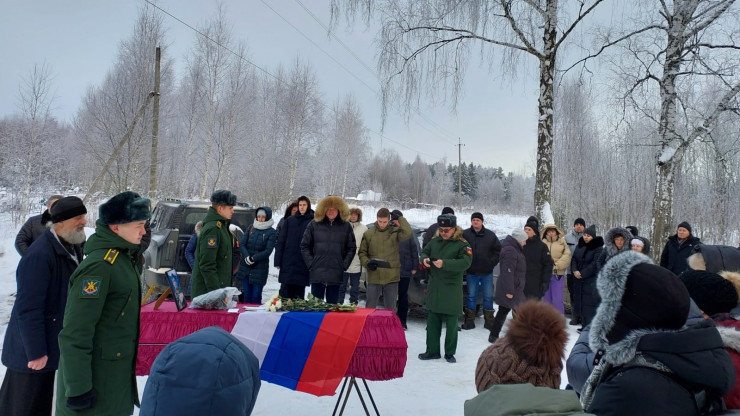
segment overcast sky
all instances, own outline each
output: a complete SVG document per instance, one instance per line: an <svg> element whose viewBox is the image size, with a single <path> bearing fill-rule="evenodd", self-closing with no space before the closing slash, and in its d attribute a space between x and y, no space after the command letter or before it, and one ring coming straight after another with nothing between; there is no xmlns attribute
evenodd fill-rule
<svg viewBox="0 0 740 416"><path fill-rule="evenodd" d="M60 119L71 121L87 88L99 85L112 67L121 41L131 36L139 10L147 4L144 0L109 1L91 0L50 1L32 0L4 0L0 17L0 114L0 118L17 112L19 87L36 63L49 65L54 76L55 114ZM488 73L487 64L473 57L457 114L450 114L448 107L425 108L407 124L391 110L382 141L383 148L394 147L405 160L412 161L418 153L428 163L447 157L448 163L458 163L457 140L462 139L462 161L518 172L533 172L536 144L537 98L538 86L533 74L514 81L503 78L500 72ZM381 145L380 103L376 93L380 89L377 79L315 20L328 26L330 19L329 0L224 0L234 39L246 42L250 61L271 72L281 63L289 67L297 55L309 60L318 78L326 103L330 106L338 98L352 91L360 105L368 128L373 148L378 151ZM334 34L370 68L376 68L375 29L366 30L361 22L351 30L342 21ZM212 0L161 0L157 5L190 26L198 27L216 15L216 2ZM166 14L164 20L178 76L183 72L184 58L197 33ZM529 58L528 67L536 70L535 58ZM309 8L316 20L304 8Z"/></svg>

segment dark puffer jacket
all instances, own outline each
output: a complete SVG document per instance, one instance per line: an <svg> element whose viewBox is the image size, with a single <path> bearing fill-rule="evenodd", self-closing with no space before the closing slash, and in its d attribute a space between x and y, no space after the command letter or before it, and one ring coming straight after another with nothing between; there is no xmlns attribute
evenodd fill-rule
<svg viewBox="0 0 740 416"><path fill-rule="evenodd" d="M320 283L332 285L337 285L342 282L343 272L348 269L355 255L357 248L353 229L349 222L350 215L348 206L340 196L328 196L318 203L314 216L314 220L309 223L303 236L300 246L301 255L310 272L310 283ZM338 209L338 216L332 221L326 215L326 211L331 208Z"/></svg>
<svg viewBox="0 0 740 416"><path fill-rule="evenodd" d="M526 277L526 261L521 247L517 241L512 236L508 236L503 239L500 260L500 273L495 286L495 300L496 304L513 310L518 304L522 303L525 299L524 289ZM506 297L507 293L513 295L513 298Z"/></svg>
<svg viewBox="0 0 740 416"><path fill-rule="evenodd" d="M258 359L245 345L221 328L213 326L198 331L175 341L166 346L154 361L143 393L140 411L140 416L197 415L251 415L261 386Z"/></svg>
<svg viewBox="0 0 740 416"><path fill-rule="evenodd" d="M463 231L463 236L468 242L473 252L473 262L471 266L467 271L467 274L478 275L486 275L492 273L495 266L499 263L499 259L502 247L499 240L494 232L484 227L477 233L472 227Z"/></svg>
<svg viewBox="0 0 740 416"><path fill-rule="evenodd" d="M604 239L600 236L596 236L587 244L581 236L572 257L571 266L571 272L579 271L581 274L581 279L574 279L574 288L573 299L574 313L578 316L585 318L583 324L587 325L596 312L599 302L599 298L596 289L596 278L598 274L597 261L601 254L604 244Z"/></svg>
<svg viewBox="0 0 740 416"><path fill-rule="evenodd" d="M524 291L527 298L533 298L540 299L548 290L554 264L548 246L541 240L539 235L535 234L532 238L527 239L526 244L523 248L523 252L526 260L526 281Z"/></svg>
<svg viewBox="0 0 740 416"><path fill-rule="evenodd" d="M26 252L34 241L40 237L45 232L46 227L42 220L48 216L48 210L41 214L29 217L17 234L15 241L15 247L18 253L22 256L24 256Z"/></svg>
<svg viewBox="0 0 740 416"><path fill-rule="evenodd" d="M287 219L277 236L277 242L275 250L274 265L280 268L279 275L279 283L286 284L309 286L309 270L301 255L300 246L306 228L313 219L314 215L314 211L310 209L304 214L297 213Z"/></svg>
<svg viewBox="0 0 740 416"><path fill-rule="evenodd" d="M400 271L400 278L408 278L412 277L412 270L419 270L419 252L417 247L417 243L413 237L405 241L399 242L399 258L401 266Z"/></svg>
<svg viewBox="0 0 740 416"><path fill-rule="evenodd" d="M254 221L253 225L246 230L240 242L240 248L242 255L242 259L246 259L251 256L254 262L252 265L247 265L244 260L241 261L236 275L238 280L248 277L250 284L264 286L267 281L269 269L269 258L275 246L277 233L272 227L274 222L272 218L272 210L268 207L259 207L256 211L265 210L267 220L263 222Z"/></svg>
<svg viewBox="0 0 740 416"><path fill-rule="evenodd" d="M674 274L679 275L688 268L687 258L694 253L694 246L700 244L700 239L690 234L684 242L680 243L677 234L669 237L662 252L660 262L660 266L666 268L674 273Z"/></svg>

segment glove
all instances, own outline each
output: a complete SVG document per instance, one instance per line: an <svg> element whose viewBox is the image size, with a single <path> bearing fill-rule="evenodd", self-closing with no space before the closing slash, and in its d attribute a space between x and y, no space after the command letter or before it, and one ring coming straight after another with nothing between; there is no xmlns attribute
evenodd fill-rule
<svg viewBox="0 0 740 416"><path fill-rule="evenodd" d="M366 266L368 270L373 271L377 270L378 267L377 262L373 261L369 261L371 262L368 262L367 266Z"/></svg>
<svg viewBox="0 0 740 416"><path fill-rule="evenodd" d="M81 410L88 409L94 407L96 399L95 393L93 389L81 395L72 397L68 397L67 402L67 408L74 410Z"/></svg>
<svg viewBox="0 0 740 416"><path fill-rule="evenodd" d="M391 212L391 221L393 221L397 220L401 217L403 216L402 212L396 209Z"/></svg>
<svg viewBox="0 0 740 416"><path fill-rule="evenodd" d="M255 262L252 256L249 256L244 259L244 260L247 265L253 265Z"/></svg>

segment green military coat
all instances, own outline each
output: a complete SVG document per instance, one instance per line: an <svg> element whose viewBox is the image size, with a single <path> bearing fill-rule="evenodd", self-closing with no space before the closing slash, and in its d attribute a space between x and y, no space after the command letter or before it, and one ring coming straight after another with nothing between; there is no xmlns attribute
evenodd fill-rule
<svg viewBox="0 0 740 416"><path fill-rule="evenodd" d="M87 256L71 276L63 328L59 336L60 357L56 409L56 415L131 415L138 398L135 371L139 330L139 317L141 297L141 286L136 267L139 245L130 243L114 233L98 220L96 224L96 232L85 242L84 251ZM93 408L81 411L73 411L66 407L67 398L81 395L91 390L95 391L96 403Z"/></svg>
<svg viewBox="0 0 740 416"><path fill-rule="evenodd" d="M229 231L229 221L217 213L216 209L210 207L203 221L203 227L198 237L195 255L195 261L192 275L191 298L195 297L220 288L231 286L232 270L232 248L234 244L232 235Z"/></svg>
<svg viewBox="0 0 740 416"><path fill-rule="evenodd" d="M434 258L443 260L443 267L440 269L430 263L429 277L426 300L426 308L432 312L451 315L458 315L462 313L463 301L462 287L463 281L463 273L472 265L472 250L467 242L462 236L463 229L457 227L451 239L445 240L437 234L424 248L421 256L421 260Z"/></svg>
<svg viewBox="0 0 740 416"><path fill-rule="evenodd" d="M366 268L369 261L374 258L382 259L388 261L391 267L389 268L377 268L375 271L367 270L367 283L372 284L378 284L382 285L400 281L400 266L399 243L412 237L413 233L407 221L404 217L399 217L399 227L389 225L384 229L380 231L376 221L375 226L365 231L358 251L358 255L362 266Z"/></svg>

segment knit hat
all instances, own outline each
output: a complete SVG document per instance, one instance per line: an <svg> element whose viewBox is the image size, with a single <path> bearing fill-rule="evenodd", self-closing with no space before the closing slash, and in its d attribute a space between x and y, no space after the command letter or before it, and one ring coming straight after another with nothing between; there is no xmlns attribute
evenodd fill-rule
<svg viewBox="0 0 740 416"><path fill-rule="evenodd" d="M690 235L692 232L692 228L690 224L688 222L684 221L685 222L681 222L677 227L678 228L684 228L689 231Z"/></svg>
<svg viewBox="0 0 740 416"><path fill-rule="evenodd" d="M585 221L584 219L579 217L574 222L573 226L580 224L581 225L585 227L586 226Z"/></svg>
<svg viewBox="0 0 740 416"><path fill-rule="evenodd" d="M146 198L142 198L139 194L131 191L127 191L116 195L104 203L99 206L99 220L106 225L113 225L133 222L147 220L151 217L150 200Z"/></svg>
<svg viewBox="0 0 740 416"><path fill-rule="evenodd" d="M482 220L480 221L484 221L484 219L482 213L478 212L473 212L475 213L471 214L471 221L476 218Z"/></svg>
<svg viewBox="0 0 740 416"><path fill-rule="evenodd" d="M437 224L441 227L456 227L456 218L454 215L448 214L444 214L437 217Z"/></svg>
<svg viewBox="0 0 740 416"><path fill-rule="evenodd" d="M584 234L587 234L591 236L591 237L595 237L597 236L597 232L595 224L592 224L584 230Z"/></svg>
<svg viewBox="0 0 740 416"><path fill-rule="evenodd" d="M610 354L609 346L621 342L632 330L643 329L663 329L672 330L679 329L685 324L689 309L690 301L689 294L681 280L669 270L655 265L649 257L632 250L621 253L608 261L598 274L597 281L597 288L602 301L592 322L590 337L590 345L593 351L606 350L606 355ZM620 357L609 357L612 364L621 364Z"/></svg>
<svg viewBox="0 0 740 416"><path fill-rule="evenodd" d="M58 223L73 218L77 216L86 214L87 210L82 200L75 196L69 196L57 200L52 206L50 210L50 220L54 223Z"/></svg>
<svg viewBox="0 0 740 416"><path fill-rule="evenodd" d="M706 271L698 270L688 270L681 274L680 278L688 291L690 296L701 310L708 315L712 316L718 313L728 312L737 306L738 302L738 294L733 284L728 280L718 274Z"/></svg>
<svg viewBox="0 0 740 416"><path fill-rule="evenodd" d="M527 240L528 236L527 235L522 228L517 228L512 231L510 235L518 242L520 243Z"/></svg>
<svg viewBox="0 0 740 416"><path fill-rule="evenodd" d="M641 246L639 247L644 247L644 243L641 239L637 238L633 238L630 243L631 247L633 245Z"/></svg>
<svg viewBox="0 0 740 416"><path fill-rule="evenodd" d="M631 225L625 227L631 234L633 237L637 237L638 235L638 231L637 227Z"/></svg>
<svg viewBox="0 0 740 416"><path fill-rule="evenodd" d="M476 389L480 392L495 384L510 384L531 383L536 386L546 386L559 389L565 345L568 338L564 317L550 304L530 299L516 307L516 314L508 325L508 329L504 336L483 351L478 360L475 373Z"/></svg>
<svg viewBox="0 0 740 416"><path fill-rule="evenodd" d="M237 199L236 195L227 190L217 190L212 193L210 200L213 204L232 206L236 205Z"/></svg>
<svg viewBox="0 0 740 416"><path fill-rule="evenodd" d="M442 210L441 215L448 214L454 215L455 214L453 208L449 207L444 207Z"/></svg>

